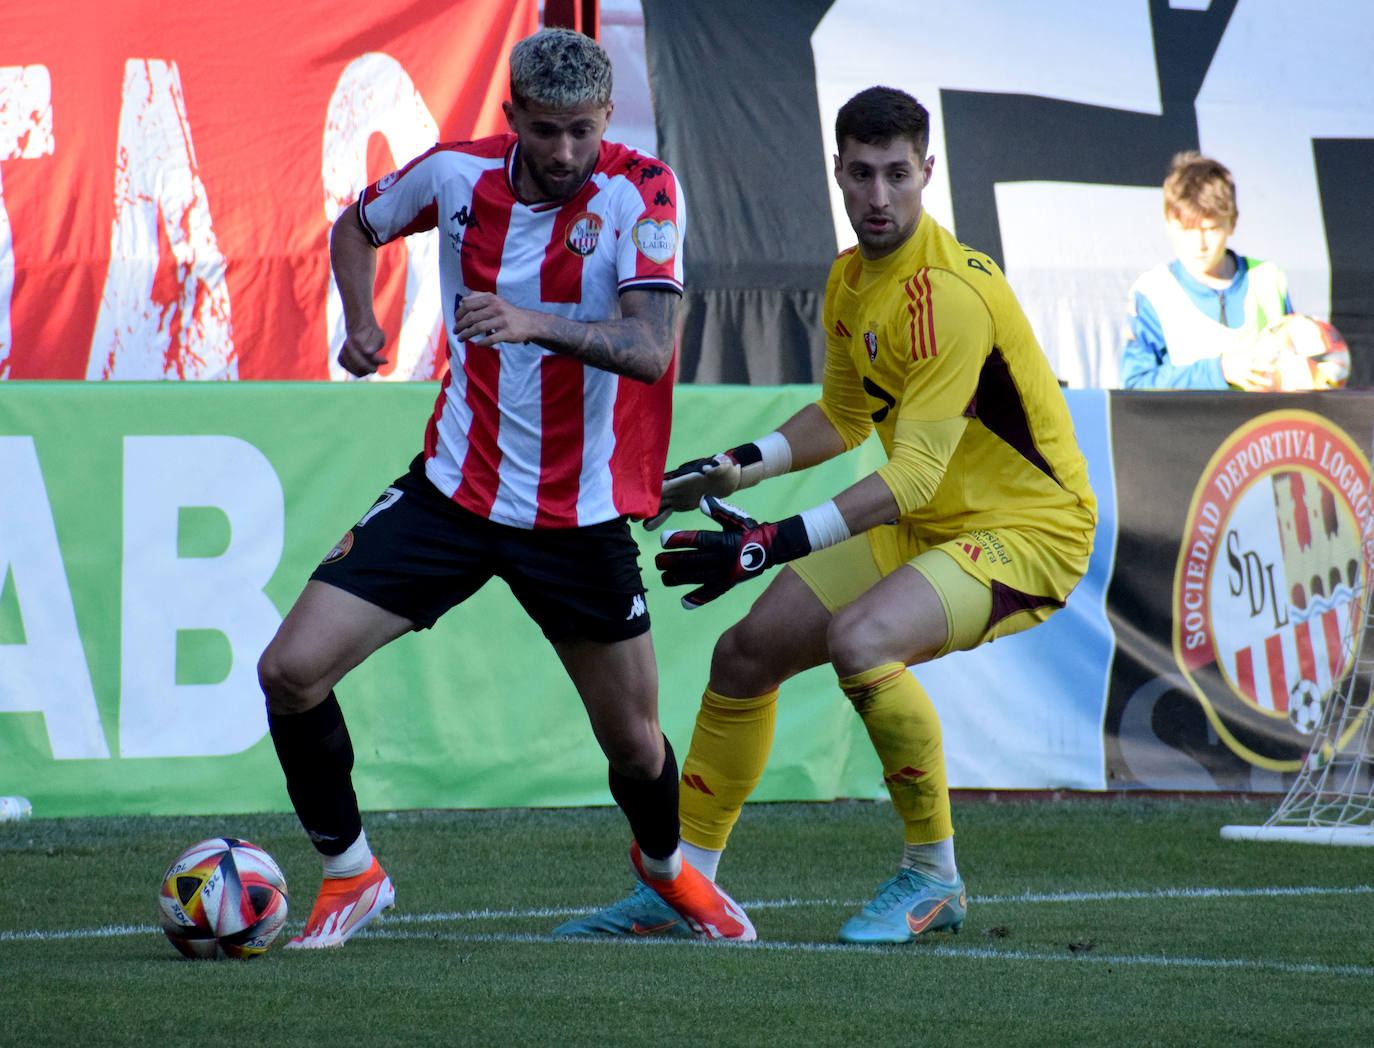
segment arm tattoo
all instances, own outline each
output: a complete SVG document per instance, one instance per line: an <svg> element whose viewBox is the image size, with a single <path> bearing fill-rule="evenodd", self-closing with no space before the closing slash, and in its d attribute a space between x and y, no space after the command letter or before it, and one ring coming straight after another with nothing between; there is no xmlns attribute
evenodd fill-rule
<svg viewBox="0 0 1374 1048"><path fill-rule="evenodd" d="M621 297L622 318L590 323L586 323L550 316L548 336L533 341L545 348L570 356L585 364L647 383L657 381L670 367L674 347L675 325L679 296L671 291L640 290L625 292Z"/></svg>

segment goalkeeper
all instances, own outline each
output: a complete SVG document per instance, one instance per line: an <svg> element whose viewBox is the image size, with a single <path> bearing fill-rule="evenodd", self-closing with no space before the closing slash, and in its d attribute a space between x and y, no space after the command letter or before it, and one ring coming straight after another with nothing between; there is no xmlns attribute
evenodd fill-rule
<svg viewBox="0 0 1374 1048"><path fill-rule="evenodd" d="M854 96L837 114L834 171L859 246L839 255L828 277L824 309L827 351L821 396L763 438L667 473L659 514L645 524L656 528L672 513L701 507L721 528L664 532L657 564L667 585L692 587L681 600L689 608L705 604L739 583L786 562L747 614L717 641L684 772L679 801L684 855L713 880L729 835L769 756L780 684L806 669L828 662L869 733L905 835L897 872L838 932L845 942L907 942L922 932L959 929L965 917L965 890L956 863L939 717L910 667L1029 628L1062 607L1089 562L1097 509L1060 387L1005 279L991 259L962 245L922 210L921 195L932 174L926 109L904 92L875 86ZM759 523L722 500L768 478L821 463L859 445L875 428L889 459L880 469L820 505L775 523ZM674 913L642 887L611 908L560 926L561 935L688 933Z"/></svg>

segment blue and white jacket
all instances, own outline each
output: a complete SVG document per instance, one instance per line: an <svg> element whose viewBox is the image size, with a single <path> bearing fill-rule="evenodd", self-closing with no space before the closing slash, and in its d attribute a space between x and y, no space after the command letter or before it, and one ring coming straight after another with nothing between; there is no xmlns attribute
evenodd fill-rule
<svg viewBox="0 0 1374 1048"><path fill-rule="evenodd" d="M1131 288L1121 366L1121 380L1123 388L1228 389L1220 364L1221 352L1239 344L1253 343L1258 334L1291 310L1286 276L1277 265L1228 252L1236 259L1236 273L1230 285L1222 290L1209 287L1190 275L1179 260L1153 267L1139 278Z"/></svg>

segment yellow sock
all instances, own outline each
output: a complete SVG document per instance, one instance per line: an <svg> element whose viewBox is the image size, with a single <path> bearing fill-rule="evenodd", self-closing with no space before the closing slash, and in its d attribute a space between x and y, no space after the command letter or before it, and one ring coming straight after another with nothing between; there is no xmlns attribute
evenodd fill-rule
<svg viewBox="0 0 1374 1048"><path fill-rule="evenodd" d="M856 708L882 763L885 781L894 806L905 826L905 842L914 845L944 840L953 833L940 723L933 704L922 686L903 664L894 661L850 677L839 678L839 685Z"/></svg>
<svg viewBox="0 0 1374 1048"><path fill-rule="evenodd" d="M737 699L722 696L706 688L697 717L689 751L683 763L679 803L683 839L696 846L717 851L723 849L744 803L763 773L771 746L775 723L777 690L753 698Z"/></svg>

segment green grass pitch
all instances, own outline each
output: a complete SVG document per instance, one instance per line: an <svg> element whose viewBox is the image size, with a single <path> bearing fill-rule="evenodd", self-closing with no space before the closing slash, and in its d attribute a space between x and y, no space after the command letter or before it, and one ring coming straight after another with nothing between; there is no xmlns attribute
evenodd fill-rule
<svg viewBox="0 0 1374 1048"><path fill-rule="evenodd" d="M613 808L371 813L364 817L371 842L398 887L397 909L339 950L304 953L279 949L246 963L182 960L155 927L155 897L163 868L185 845L223 833L252 839L278 858L292 891L288 935L299 929L318 882L318 861L291 816L37 820L0 825L0 1045L497 1045L732 1045L1133 1046L1366 1044L1374 1033L1374 869L1367 849L1220 841L1221 824L1262 822L1274 799L1094 798L1038 801L955 799L956 841L970 900L965 929L902 947L850 947L835 941L837 927L895 868L901 836L891 806L866 802L748 805L721 867L721 882L748 909L760 935L756 945L552 940L547 932L569 915L616 900L630 886L625 823Z"/></svg>

